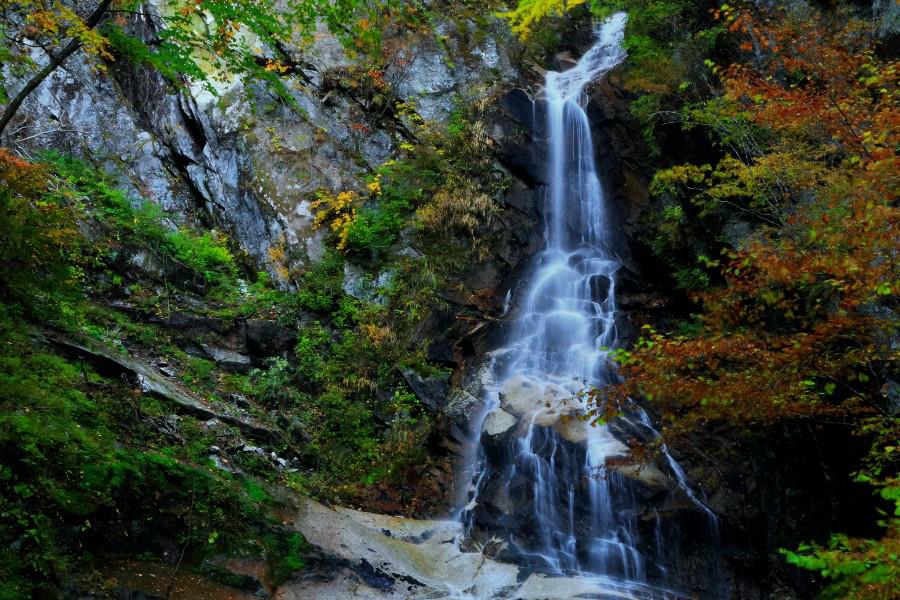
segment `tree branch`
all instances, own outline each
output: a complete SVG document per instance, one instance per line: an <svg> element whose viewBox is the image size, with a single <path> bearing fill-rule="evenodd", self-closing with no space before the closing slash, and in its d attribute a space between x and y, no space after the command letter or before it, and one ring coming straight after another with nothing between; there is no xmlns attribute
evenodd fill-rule
<svg viewBox="0 0 900 600"><path fill-rule="evenodd" d="M61 51L55 54L50 53L50 62L32 77L13 99L5 109L0 119L0 135L1 137L10 121L19 109L24 101L47 77L64 63L66 59L82 47L82 41L74 37ZM99 24L113 0L102 0L97 8L85 21L86 30L92 30Z"/></svg>

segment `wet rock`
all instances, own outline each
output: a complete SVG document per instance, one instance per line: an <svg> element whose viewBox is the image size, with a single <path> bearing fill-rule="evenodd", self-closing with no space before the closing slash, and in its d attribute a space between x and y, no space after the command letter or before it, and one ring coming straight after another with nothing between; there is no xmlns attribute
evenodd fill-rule
<svg viewBox="0 0 900 600"><path fill-rule="evenodd" d="M252 366L250 357L244 354L225 348L212 346L208 344L201 344L201 348L212 358L219 367L236 372L243 373L249 372Z"/></svg>
<svg viewBox="0 0 900 600"><path fill-rule="evenodd" d="M542 144L536 144L534 138L544 116L543 108L540 104L536 104L528 93L520 89L515 89L498 98L495 111L490 115L493 126L490 133L497 149L498 156L503 165L517 177L533 186L547 183L547 169L545 165L545 151Z"/></svg>
<svg viewBox="0 0 900 600"><path fill-rule="evenodd" d="M185 412L206 420L215 419L238 427L244 434L260 439L269 439L273 437L273 432L250 419L220 412L206 400L157 372L156 367L138 358L124 355L118 351L93 341L89 343L78 343L57 333L44 333L44 339L64 355L75 359L89 361L99 375L118 381L124 379L138 385L146 393L172 402Z"/></svg>
<svg viewBox="0 0 900 600"><path fill-rule="evenodd" d="M344 276L342 287L344 293L359 300L370 303L384 305L387 301L387 297L381 292L390 285L395 274L391 271L384 271L373 276L360 267L346 261L344 265Z"/></svg>
<svg viewBox="0 0 900 600"><path fill-rule="evenodd" d="M612 418L607 425L609 430L612 435L625 444L631 444L635 442L639 444L647 444L653 442L657 436L653 430L636 419L625 415Z"/></svg>
<svg viewBox="0 0 900 600"><path fill-rule="evenodd" d="M336 600L390 599L457 599L462 589L469 598L513 598L528 600L623 597L635 596L625 587L609 580L584 577L544 577L529 573L527 567L500 562L487 554L505 556L505 541L487 538L485 551L463 551L456 542L461 533L461 525L450 521L424 521L372 514L343 508L330 509L306 498L291 524L317 549L311 568L278 590L274 597L283 600L297 600L309 598L332 598Z"/></svg>
<svg viewBox="0 0 900 600"><path fill-rule="evenodd" d="M887 410L890 415L900 415L900 383L891 378L887 378L886 382L882 387L881 391L882 395L887 401Z"/></svg>
<svg viewBox="0 0 900 600"><path fill-rule="evenodd" d="M296 334L274 321L259 319L247 319L245 325L246 345L248 353L256 357L269 357L281 355L293 348L296 341Z"/></svg>
<svg viewBox="0 0 900 600"><path fill-rule="evenodd" d="M421 375L411 368L401 368L400 372L418 399L434 413L440 412L447 403L450 388L447 376L430 375L426 376Z"/></svg>
<svg viewBox="0 0 900 600"><path fill-rule="evenodd" d="M674 484L670 478L662 471L656 465L633 462L629 463L624 463L610 466L609 469L643 486L652 492L657 492L674 488Z"/></svg>
<svg viewBox="0 0 900 600"><path fill-rule="evenodd" d="M205 285L201 276L180 263L170 259L163 255L144 249L124 249L117 257L116 263L121 270L135 279L141 279L148 278L153 281L166 283L201 293L205 290Z"/></svg>
<svg viewBox="0 0 900 600"><path fill-rule="evenodd" d="M612 283L609 277L604 275L593 275L588 280L588 284L590 288L591 298L594 302L603 303L609 298L609 294Z"/></svg>
<svg viewBox="0 0 900 600"><path fill-rule="evenodd" d="M251 405L248 399L245 395L238 393L233 393L229 395L229 400L236 406L240 408L245 409L250 408Z"/></svg>
<svg viewBox="0 0 900 600"><path fill-rule="evenodd" d="M482 430L487 436L498 436L508 431L516 425L517 421L516 417L501 408L497 408L489 413L485 418Z"/></svg>
<svg viewBox="0 0 900 600"><path fill-rule="evenodd" d="M467 422L472 418L476 408L480 405L481 401L466 390L455 388L449 393L447 406L444 411L445 415L454 420L461 422Z"/></svg>
<svg viewBox="0 0 900 600"><path fill-rule="evenodd" d="M159 371L165 375L170 378L175 378L177 374L173 368L166 366L159 366Z"/></svg>
<svg viewBox="0 0 900 600"><path fill-rule="evenodd" d="M873 0L872 5L872 13L876 20L878 36L885 42L896 41L900 36L900 6L895 1L887 0Z"/></svg>
<svg viewBox="0 0 900 600"><path fill-rule="evenodd" d="M575 396L572 391L558 384L539 380L523 375L517 375L504 382L500 392L500 399L503 409L512 415L538 426L552 428L565 439L574 443L584 443L588 436L588 424L580 418L586 414L584 402Z"/></svg>

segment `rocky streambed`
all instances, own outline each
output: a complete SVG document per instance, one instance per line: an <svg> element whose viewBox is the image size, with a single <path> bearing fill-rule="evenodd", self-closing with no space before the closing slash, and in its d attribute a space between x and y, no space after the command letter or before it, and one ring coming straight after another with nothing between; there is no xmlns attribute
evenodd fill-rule
<svg viewBox="0 0 900 600"><path fill-rule="evenodd" d="M423 599L459 599L515 598L525 600L583 598L679 598L677 594L649 587L624 585L611 579L596 577L549 577L531 572L523 566L499 561L489 555L491 544L479 550L465 551L461 546L463 530L461 524L455 521L419 520L373 514L346 508L329 508L309 498L302 502L293 524L307 539L329 557L317 568L310 569L305 576L280 588L273 597L283 600L326 598L335 600L378 599L390 600Z"/></svg>

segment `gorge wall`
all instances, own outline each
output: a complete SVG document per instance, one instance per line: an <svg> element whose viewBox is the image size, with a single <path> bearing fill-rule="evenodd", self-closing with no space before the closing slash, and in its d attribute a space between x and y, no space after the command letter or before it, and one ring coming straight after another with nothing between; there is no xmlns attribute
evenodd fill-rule
<svg viewBox="0 0 900 600"><path fill-rule="evenodd" d="M483 505L464 551L452 547L459 533L445 522L396 520L446 517L466 483L457 474L472 435L471 414L484 395L484 357L509 336L518 283L543 244L542 200L548 183L541 111L535 104L544 68L564 70L592 44L590 18L581 12L555 23L552 47L523 47L499 19L471 14L454 3L431 3L437 11L430 28L386 32L381 68L374 70L323 28L309 46L289 46L286 80L299 109L287 106L264 89L233 80L217 83L217 96L195 86L177 88L147 67L74 56L30 96L1 141L17 156L51 162L70 155L86 164L81 179L108 177L104 185L123 190L131 205L158 205L164 231L213 236L234 256L233 296L218 294L199 266L156 253L152 244L116 237L110 257L87 269L88 315L69 328L53 320L16 341L67 360L85 393L112 396L119 447L149 449L214 479L209 496L234 484L250 505L195 504L197 478L161 476L168 484L145 494L152 511L126 500L129 489L93 512L64 514L58 538L90 554L88 566L54 571L47 581L73 597L167 598L175 582L186 597L360 598L457 597L436 583L442 578L466 592L467 576L498 597L544 598L555 592L526 565L508 566L508 549L491 532L515 529L518 506ZM785 565L778 550L847 526L864 532L874 509L867 490L846 478L866 449L843 426L801 422L741 432L718 424L667 447L687 475L683 482L665 454L618 466L639 508L635 517L642 537L667 552L655 580L692 598L809 598L821 584ZM646 221L665 207L647 191L654 166L619 70L586 89L594 151L611 208L617 273L617 328L623 346L635 341L643 324L673 322L691 310L642 237ZM329 220L316 219L344 192L357 199L356 215L388 203L388 183L410 195L385 247L340 247L340 234ZM638 400L650 421L628 414L610 423L615 439L639 453L660 428L652 404ZM439 212L447 227L430 225L423 208L456 190L458 204L487 204L483 212ZM706 151L691 134L672 132L667 147L702 156ZM154 22L131 16L128 30L153 40ZM95 243L110 237L101 224L85 221L81 232ZM455 559L466 565L455 574L422 562ZM252 524L252 535L227 529L242 519ZM487 441L488 452L502 453L500 441ZM307 496L346 507L330 510ZM436 171L425 185L418 171ZM144 572L167 585L139 580ZM75 186L84 198L100 192Z"/></svg>

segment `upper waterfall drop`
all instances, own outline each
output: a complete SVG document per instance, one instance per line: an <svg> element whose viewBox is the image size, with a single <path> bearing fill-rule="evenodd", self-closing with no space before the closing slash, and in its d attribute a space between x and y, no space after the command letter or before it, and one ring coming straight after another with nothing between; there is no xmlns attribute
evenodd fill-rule
<svg viewBox="0 0 900 600"><path fill-rule="evenodd" d="M623 46L624 31L627 21L627 13L616 13L600 25L596 31L597 41L581 58L573 68L563 72L548 71L545 76L545 91L556 101L578 100L585 85L594 81L621 63L627 56Z"/></svg>

